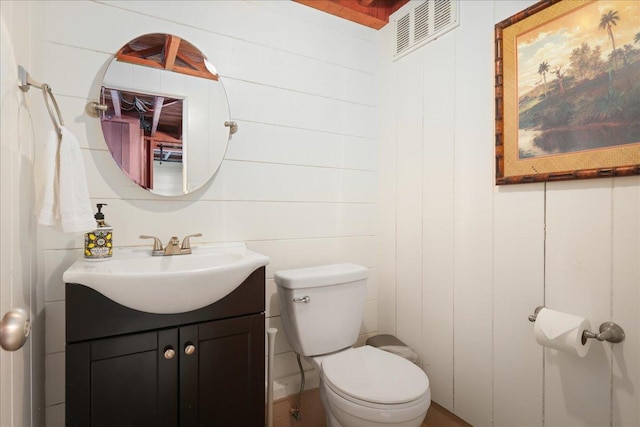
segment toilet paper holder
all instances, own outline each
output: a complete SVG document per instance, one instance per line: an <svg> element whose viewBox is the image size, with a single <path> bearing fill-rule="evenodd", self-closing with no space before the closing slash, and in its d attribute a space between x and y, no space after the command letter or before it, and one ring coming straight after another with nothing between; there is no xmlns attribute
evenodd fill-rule
<svg viewBox="0 0 640 427"><path fill-rule="evenodd" d="M607 341L613 343L619 343L625 340L625 335L624 331L620 326L613 322L603 322L599 328L599 333L595 333L588 330L585 330L582 335L582 344L584 345L588 339L596 339L599 341ZM534 314L528 316L529 322L535 322L538 314L545 306L539 306L534 310Z"/></svg>

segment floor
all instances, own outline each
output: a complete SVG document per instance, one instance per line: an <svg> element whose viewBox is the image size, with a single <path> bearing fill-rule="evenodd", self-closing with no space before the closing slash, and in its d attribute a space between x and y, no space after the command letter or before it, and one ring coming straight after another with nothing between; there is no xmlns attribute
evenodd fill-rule
<svg viewBox="0 0 640 427"><path fill-rule="evenodd" d="M436 403L432 402L426 417L421 426L422 427L470 427L472 426L445 409Z"/></svg>
<svg viewBox="0 0 640 427"><path fill-rule="evenodd" d="M301 408L302 418L298 421L294 420L290 413L291 408L296 407L296 396L291 396L274 402L273 418L274 422L274 427L326 427L325 416L324 410L320 401L319 393L319 389L315 388L304 392L301 399ZM432 402L426 417L421 427L471 427L471 425L462 420L439 405Z"/></svg>

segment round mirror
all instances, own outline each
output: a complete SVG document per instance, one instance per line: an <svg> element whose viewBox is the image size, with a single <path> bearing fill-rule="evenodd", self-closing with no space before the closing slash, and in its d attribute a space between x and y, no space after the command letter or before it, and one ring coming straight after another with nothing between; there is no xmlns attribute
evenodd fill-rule
<svg viewBox="0 0 640 427"><path fill-rule="evenodd" d="M156 33L144 35L128 43L118 51L105 73L100 95L100 102L105 110L100 115L102 129L110 153L122 171L139 186L159 195L172 196L188 194L203 186L217 171L223 159L231 131L226 93L215 69L204 54L190 43L174 35Z"/></svg>

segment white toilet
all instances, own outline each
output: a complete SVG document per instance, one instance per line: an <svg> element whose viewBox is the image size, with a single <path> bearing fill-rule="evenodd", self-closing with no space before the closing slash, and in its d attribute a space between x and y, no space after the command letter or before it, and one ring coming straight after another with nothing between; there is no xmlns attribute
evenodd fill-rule
<svg viewBox="0 0 640 427"><path fill-rule="evenodd" d="M363 315L366 290L367 268L353 264L335 264L331 265L275 272L275 277L284 329L292 348L314 366L320 374L320 393L327 417L328 427L419 427L425 417L431 401L428 377L418 366L399 356L370 346L352 348L358 337Z"/></svg>

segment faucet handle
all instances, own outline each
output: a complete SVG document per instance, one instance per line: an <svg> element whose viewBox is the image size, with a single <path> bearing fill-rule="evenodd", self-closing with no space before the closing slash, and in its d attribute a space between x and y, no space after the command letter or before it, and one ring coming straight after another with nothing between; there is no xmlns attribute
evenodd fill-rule
<svg viewBox="0 0 640 427"><path fill-rule="evenodd" d="M152 251L152 255L159 255L163 254L163 247L161 242L159 238L154 236L144 235L140 235L139 238L144 239L154 239L154 243Z"/></svg>
<svg viewBox="0 0 640 427"><path fill-rule="evenodd" d="M189 250L191 249L190 242L190 238L193 237L202 237L202 233L196 233L198 234L194 234L186 236L183 240L181 245L181 249L183 250L187 249Z"/></svg>

